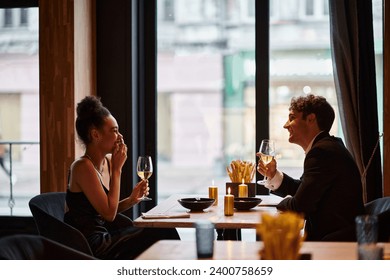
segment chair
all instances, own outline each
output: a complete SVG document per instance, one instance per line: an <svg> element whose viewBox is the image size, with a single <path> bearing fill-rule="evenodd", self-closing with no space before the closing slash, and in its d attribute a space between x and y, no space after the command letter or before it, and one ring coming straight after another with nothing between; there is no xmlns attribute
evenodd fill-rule
<svg viewBox="0 0 390 280"><path fill-rule="evenodd" d="M17 234L15 235L7 236L0 238L0 259L3 260L92 260L96 258L78 251L54 241L38 235Z"/></svg>
<svg viewBox="0 0 390 280"><path fill-rule="evenodd" d="M378 241L381 242L389 242L390 240L390 197L382 197L369 202L365 204L365 208L366 214L371 215L377 215L378 217Z"/></svg>
<svg viewBox="0 0 390 280"><path fill-rule="evenodd" d="M0 216L0 238L5 236L19 234L24 234L37 235L39 234L33 217L31 215L29 216Z"/></svg>
<svg viewBox="0 0 390 280"><path fill-rule="evenodd" d="M29 202L29 207L33 216L40 235L82 252L89 255L93 256L92 251L85 237L79 230L64 222L65 204L65 200L66 192L50 192L40 194L32 198Z"/></svg>

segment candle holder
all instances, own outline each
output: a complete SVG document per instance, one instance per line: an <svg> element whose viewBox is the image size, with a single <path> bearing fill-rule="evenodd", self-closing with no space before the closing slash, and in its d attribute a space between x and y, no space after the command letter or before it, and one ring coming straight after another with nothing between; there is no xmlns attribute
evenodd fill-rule
<svg viewBox="0 0 390 280"><path fill-rule="evenodd" d="M248 185L244 183L244 181L241 182L243 183L239 185L238 192L238 197L248 197Z"/></svg>
<svg viewBox="0 0 390 280"><path fill-rule="evenodd" d="M233 197L239 197L239 185L243 183L237 183L227 182L226 185L226 193L228 193L228 188L232 189L231 190L231 194L235 196ZM248 187L248 197L255 197L256 195L256 183L245 183Z"/></svg>
<svg viewBox="0 0 390 280"><path fill-rule="evenodd" d="M231 189L228 189L227 193L224 197L224 215L226 216L230 216L234 215L234 195L231 194Z"/></svg>
<svg viewBox="0 0 390 280"><path fill-rule="evenodd" d="M215 201L213 205L216 206L218 205L218 187L214 186L210 186L209 189L209 198L215 199Z"/></svg>

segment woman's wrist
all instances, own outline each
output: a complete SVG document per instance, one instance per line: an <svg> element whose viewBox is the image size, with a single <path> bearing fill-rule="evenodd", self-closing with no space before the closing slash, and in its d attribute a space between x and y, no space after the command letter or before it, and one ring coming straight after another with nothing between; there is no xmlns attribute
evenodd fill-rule
<svg viewBox="0 0 390 280"><path fill-rule="evenodd" d="M120 170L122 169L117 170L119 169L113 169L112 172L112 176L121 176L122 171Z"/></svg>
<svg viewBox="0 0 390 280"><path fill-rule="evenodd" d="M122 212L127 210L134 206L138 202L134 202L131 198L130 196L120 201L120 205L119 205L120 207L119 212Z"/></svg>

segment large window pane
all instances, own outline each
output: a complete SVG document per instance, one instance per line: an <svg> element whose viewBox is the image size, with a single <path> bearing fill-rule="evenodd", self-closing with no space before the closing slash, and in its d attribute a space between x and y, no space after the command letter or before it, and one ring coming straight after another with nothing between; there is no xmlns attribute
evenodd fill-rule
<svg viewBox="0 0 390 280"><path fill-rule="evenodd" d="M255 160L254 149L255 138L254 121L255 33L254 1L246 0L211 0L195 1L178 0L174 1L157 1L158 13L158 143L157 141L159 172L158 176L159 200L173 193L207 193L207 187L214 181L223 194L228 177L225 167L234 159ZM169 8L169 13L163 10ZM166 15L173 14L172 18Z"/></svg>
<svg viewBox="0 0 390 280"><path fill-rule="evenodd" d="M373 8L373 17L374 39L375 56L376 70L376 80L377 92L378 112L378 116L379 132L382 133L383 131L383 0L372 0ZM381 148L381 153L383 158L383 148ZM383 142L381 142L381 147L383 147Z"/></svg>
<svg viewBox="0 0 390 280"><path fill-rule="evenodd" d="M39 193L40 189L39 145L39 75L38 52L38 8L18 9L0 9L0 129L1 141L8 142L2 146L6 151L3 159L6 171L0 168L0 215L29 215L28 200L33 196ZM7 173L11 167L12 162L12 187L10 183L10 178ZM14 208L10 209L14 202Z"/></svg>
<svg viewBox="0 0 390 280"><path fill-rule="evenodd" d="M210 0L198 1L173 0L158 2L158 159L159 167L158 182L160 199L172 193L206 193L206 189L213 179L222 189L228 179L225 168L234 159L255 161L255 69L262 65L255 66L255 20L254 9L255 1L243 0ZM336 118L330 134L343 138L334 84L330 44L329 9L328 0L286 0L282 1L272 0L270 6L270 86L269 90L270 110L270 138L275 139L278 158L278 165L282 170L295 177L301 176L304 154L302 148L288 142L288 133L283 127L288 115L288 107L292 97L310 93L325 96L336 110ZM377 67L382 66L381 35L380 31L382 25L380 0L374 0L374 19L377 58ZM378 105L381 109L382 86L381 82L382 70L377 69L378 83Z"/></svg>
<svg viewBox="0 0 390 280"><path fill-rule="evenodd" d="M295 1L281 1L284 5L274 6L274 13L280 16L276 18L271 18L270 29L270 137L276 140L277 152L279 154L278 167L290 175L297 177L301 175L303 164L304 152L301 147L288 142L288 132L282 128L288 117L288 108L292 97L311 93L326 97L336 111L336 119L330 133L342 138L342 134L334 85L330 45L330 32L327 0L297 0ZM304 12L300 11L296 7L302 7Z"/></svg>

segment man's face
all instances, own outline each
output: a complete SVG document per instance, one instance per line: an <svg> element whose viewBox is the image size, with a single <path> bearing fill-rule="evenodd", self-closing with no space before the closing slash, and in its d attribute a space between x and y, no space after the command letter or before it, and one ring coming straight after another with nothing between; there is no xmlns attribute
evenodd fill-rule
<svg viewBox="0 0 390 280"><path fill-rule="evenodd" d="M298 112L293 110L290 110L288 119L284 126L283 127L289 131L289 142L297 144L304 148L307 143L307 138L309 134L309 130L307 118L305 120L302 118L303 114L302 112Z"/></svg>

